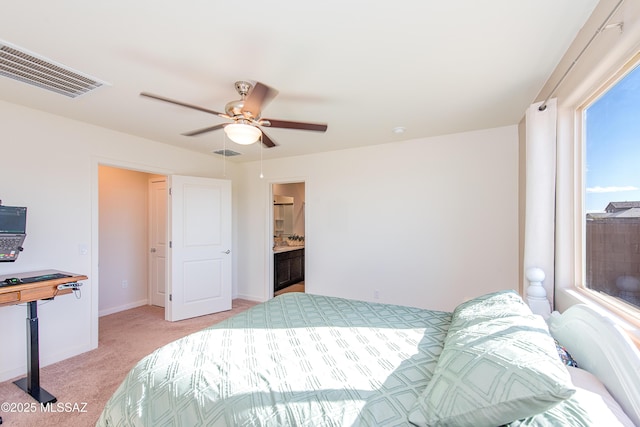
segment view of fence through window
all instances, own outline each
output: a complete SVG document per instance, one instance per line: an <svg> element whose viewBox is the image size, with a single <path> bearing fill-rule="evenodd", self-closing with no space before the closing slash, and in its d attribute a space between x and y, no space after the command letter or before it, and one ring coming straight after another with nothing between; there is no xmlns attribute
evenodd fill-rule
<svg viewBox="0 0 640 427"><path fill-rule="evenodd" d="M584 111L585 131L585 193L584 197L586 214L586 267L585 286L590 289L608 294L640 309L640 65L636 67Z"/></svg>

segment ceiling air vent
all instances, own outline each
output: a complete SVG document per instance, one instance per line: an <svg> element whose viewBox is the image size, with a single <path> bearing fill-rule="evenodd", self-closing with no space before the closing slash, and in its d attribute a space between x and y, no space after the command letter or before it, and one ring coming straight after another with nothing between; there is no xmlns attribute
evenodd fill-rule
<svg viewBox="0 0 640 427"><path fill-rule="evenodd" d="M0 75L7 77L45 89L73 98L93 90L105 84L97 79L81 74L45 58L39 57L34 54L5 42L0 41Z"/></svg>
<svg viewBox="0 0 640 427"><path fill-rule="evenodd" d="M222 150L217 150L212 153L217 154L224 156L225 157L230 157L240 155L241 153L228 149L223 150L221 149Z"/></svg>

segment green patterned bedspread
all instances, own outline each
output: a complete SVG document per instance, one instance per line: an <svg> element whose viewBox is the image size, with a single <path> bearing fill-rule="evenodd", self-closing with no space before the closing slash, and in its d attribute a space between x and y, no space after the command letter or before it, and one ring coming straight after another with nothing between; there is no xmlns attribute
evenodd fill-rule
<svg viewBox="0 0 640 427"><path fill-rule="evenodd" d="M386 426L408 425L407 413L433 374L451 318L451 313L290 292L270 300L213 326L162 347L142 360L133 368L108 402L97 424L101 426Z"/></svg>

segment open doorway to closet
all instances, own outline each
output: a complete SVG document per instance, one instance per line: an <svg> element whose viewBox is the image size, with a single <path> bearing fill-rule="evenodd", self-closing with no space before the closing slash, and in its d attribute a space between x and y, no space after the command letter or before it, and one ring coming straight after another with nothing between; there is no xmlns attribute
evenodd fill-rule
<svg viewBox="0 0 640 427"><path fill-rule="evenodd" d="M291 182L289 183L272 183L272 195L273 207L272 211L273 249L273 296L288 292L305 292L305 182Z"/></svg>
<svg viewBox="0 0 640 427"><path fill-rule="evenodd" d="M164 307L164 295L166 284L166 205L166 176L109 166L99 165L98 175L99 247L99 316L105 315L144 305L149 303Z"/></svg>

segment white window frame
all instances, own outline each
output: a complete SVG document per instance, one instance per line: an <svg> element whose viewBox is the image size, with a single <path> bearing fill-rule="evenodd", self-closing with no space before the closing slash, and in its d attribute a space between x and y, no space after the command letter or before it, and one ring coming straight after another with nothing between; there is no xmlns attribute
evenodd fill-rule
<svg viewBox="0 0 640 427"><path fill-rule="evenodd" d="M581 256L579 260L580 270L581 274L580 279L576 284L592 298L622 316L640 324L640 309L636 309L624 304L609 296L589 289L585 286L586 268L586 224L584 204L583 199L585 195L584 174L586 162L586 151L585 147L586 143L585 132L585 110L588 108L616 85L632 70L640 65L640 52L635 55L617 72L605 82L603 86L582 103L576 111L576 118L580 129L579 133L580 137L576 142L580 151L580 164L581 184L579 194L582 208L580 220L581 224Z"/></svg>
<svg viewBox="0 0 640 427"><path fill-rule="evenodd" d="M640 63L640 51L625 61L616 71L600 73L600 78L591 77L590 87L595 89L588 92L583 90L581 94L576 90L559 106L558 129L558 190L557 195L556 288L556 307L561 311L576 303L588 304L611 318L628 332L632 339L640 346L640 311L619 302L614 298L589 289L584 286L585 270L585 250L586 228L584 201L585 188L584 177L585 154L584 139L584 110L624 77L631 69Z"/></svg>

